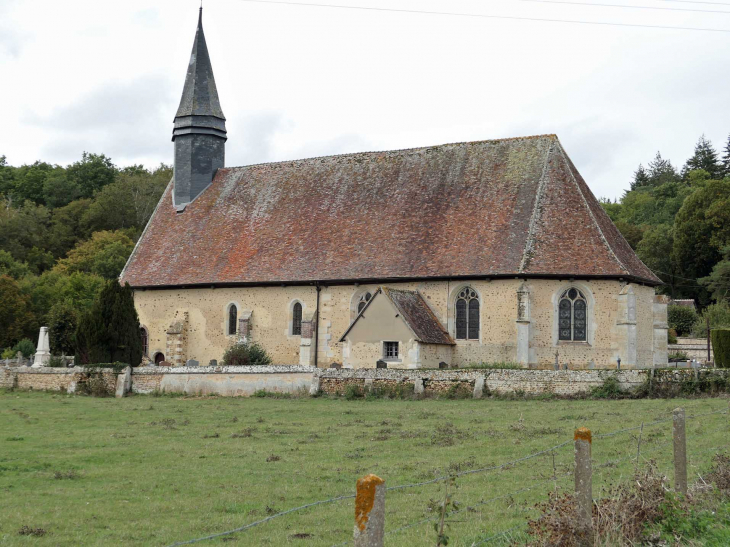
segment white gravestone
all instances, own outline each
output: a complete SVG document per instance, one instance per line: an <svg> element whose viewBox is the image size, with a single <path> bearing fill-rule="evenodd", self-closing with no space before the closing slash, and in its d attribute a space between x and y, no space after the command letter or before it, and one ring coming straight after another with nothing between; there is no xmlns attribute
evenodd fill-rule
<svg viewBox="0 0 730 547"><path fill-rule="evenodd" d="M37 347L32 368L39 368L45 366L49 361L51 356L49 340L48 327L41 327L40 329Z"/></svg>

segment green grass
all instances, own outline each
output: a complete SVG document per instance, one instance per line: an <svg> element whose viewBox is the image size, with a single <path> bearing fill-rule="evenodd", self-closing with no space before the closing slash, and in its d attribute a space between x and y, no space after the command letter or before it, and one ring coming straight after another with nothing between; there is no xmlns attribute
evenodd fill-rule
<svg viewBox="0 0 730 547"><path fill-rule="evenodd" d="M0 391L0 545L165 545L239 527L273 513L332 496L354 493L355 480L370 472L383 477L388 486L424 481L444 474L504 463L571 439L575 427L588 426L595 435L670 417L671 409L684 405L689 415L727 408L726 399L589 401L545 400L347 400L327 398L193 398L137 396L120 400L42 393ZM455 497L463 511L450 517L450 546L463 546L525 522L553 485L553 457L548 454L496 471L457 478ZM238 534L200 544L330 546L352 537L354 500L345 500L284 516ZM427 508L443 497L444 483L387 492L387 545L433 545L437 536L429 522L394 533L397 528L436 515ZM638 430L594 441L594 496L599 497L605 484L627 479L632 473ZM728 415L718 414L687 422L691 478L707 470L714 448L728 443ZM671 479L671 422L644 428L641 454L656 461ZM570 488L573 452L570 444L555 452L558 488ZM532 489L489 504L478 503L524 488ZM19 534L21 530L47 532L43 536ZM508 544L507 538L488 545ZM520 541L520 531L510 539Z"/></svg>

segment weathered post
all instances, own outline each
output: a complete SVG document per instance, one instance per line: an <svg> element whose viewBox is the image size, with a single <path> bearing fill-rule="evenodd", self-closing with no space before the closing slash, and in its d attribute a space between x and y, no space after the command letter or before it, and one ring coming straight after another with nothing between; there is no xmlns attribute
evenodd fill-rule
<svg viewBox="0 0 730 547"><path fill-rule="evenodd" d="M673 411L673 438L674 456L675 478L675 490L683 495L687 495L687 470L686 447L685 412L683 408L678 408Z"/></svg>
<svg viewBox="0 0 730 547"><path fill-rule="evenodd" d="M709 363L712 361L711 356L711 336L710 321L709 312L706 317L707 340L707 362Z"/></svg>
<svg viewBox="0 0 730 547"><path fill-rule="evenodd" d="M586 428L580 428L575 431L574 437L575 445L575 489L578 517L578 546L583 547L593 547L592 509L592 480L591 447L592 439L590 430Z"/></svg>
<svg viewBox="0 0 730 547"><path fill-rule="evenodd" d="M355 507L354 547L383 547L384 543L385 511L385 481L373 474L371 474L357 480Z"/></svg>

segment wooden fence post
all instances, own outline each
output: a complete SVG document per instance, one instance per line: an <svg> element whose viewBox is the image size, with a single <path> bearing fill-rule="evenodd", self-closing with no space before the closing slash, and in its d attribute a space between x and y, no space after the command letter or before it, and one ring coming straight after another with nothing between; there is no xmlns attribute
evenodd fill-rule
<svg viewBox="0 0 730 547"><path fill-rule="evenodd" d="M355 507L354 547L383 547L384 543L385 511L385 496L386 492L385 481L373 474L371 474L357 480Z"/></svg>
<svg viewBox="0 0 730 547"><path fill-rule="evenodd" d="M687 469L686 446L685 412L683 408L678 408L673 411L673 439L674 457L675 479L675 490L680 493L686 495L687 493Z"/></svg>
<svg viewBox="0 0 730 547"><path fill-rule="evenodd" d="M590 430L586 428L580 428L575 431L574 437L575 445L575 489L578 517L578 546L583 547L593 547L592 508L593 504L592 495L592 478L591 447L592 439Z"/></svg>

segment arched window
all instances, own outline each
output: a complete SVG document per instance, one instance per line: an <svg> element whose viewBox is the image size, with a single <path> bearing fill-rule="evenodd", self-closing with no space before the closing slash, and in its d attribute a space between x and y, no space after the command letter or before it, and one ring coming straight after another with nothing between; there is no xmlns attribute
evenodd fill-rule
<svg viewBox="0 0 730 547"><path fill-rule="evenodd" d="M147 331L144 327L140 327L140 334L142 345L142 350L143 356L147 356L148 355L149 347L149 339Z"/></svg>
<svg viewBox="0 0 730 547"><path fill-rule="evenodd" d="M370 300L372 298L372 294L369 292L367 292L361 296L358 303L357 309L357 313L359 314Z"/></svg>
<svg viewBox="0 0 730 547"><path fill-rule="evenodd" d="M238 320L237 315L237 307L235 304L231 304L229 309L228 318L228 335L235 335L237 331L237 324Z"/></svg>
<svg viewBox="0 0 730 547"><path fill-rule="evenodd" d="M155 354L154 359L155 364L160 364L160 363L165 361L165 355L160 352L159 352Z"/></svg>
<svg viewBox="0 0 730 547"><path fill-rule="evenodd" d="M479 312L480 306L477 293L468 286L459 292L456 303L456 338L464 340L479 340L479 335L480 314Z"/></svg>
<svg viewBox="0 0 730 547"><path fill-rule="evenodd" d="M297 302L293 305L292 328L292 335L301 335L302 327L302 307L301 303Z"/></svg>
<svg viewBox="0 0 730 547"><path fill-rule="evenodd" d="M583 294L578 290L574 288L570 288L563 293L559 301L559 340L564 341L587 341L587 336L586 328L587 322L587 301Z"/></svg>

